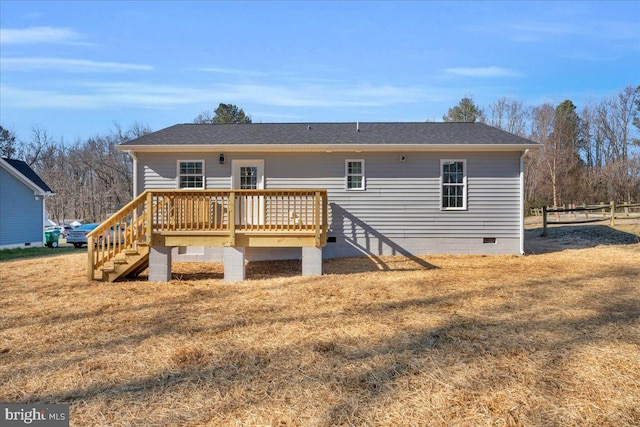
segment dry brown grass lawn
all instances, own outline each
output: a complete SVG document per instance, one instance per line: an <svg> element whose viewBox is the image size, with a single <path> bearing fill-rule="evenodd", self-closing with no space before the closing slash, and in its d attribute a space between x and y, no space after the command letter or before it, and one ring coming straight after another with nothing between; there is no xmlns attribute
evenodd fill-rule
<svg viewBox="0 0 640 427"><path fill-rule="evenodd" d="M246 283L223 283L221 265L174 264L175 280L165 284L137 281L109 284L84 281L85 254L0 263L0 402L59 402L71 404L71 426L183 425L188 426L388 426L452 426L636 426L640 424L640 243L571 249L530 256L429 256L414 260L398 257L325 261L325 276L312 278L297 277L298 262L250 264ZM626 231L640 234L640 230L630 226Z"/></svg>

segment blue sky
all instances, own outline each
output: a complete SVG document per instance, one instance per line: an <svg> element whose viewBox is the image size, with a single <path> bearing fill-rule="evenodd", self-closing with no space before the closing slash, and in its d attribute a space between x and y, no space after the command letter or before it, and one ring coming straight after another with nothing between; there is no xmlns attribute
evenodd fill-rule
<svg viewBox="0 0 640 427"><path fill-rule="evenodd" d="M203 109L214 110L220 102L238 104L257 122L376 121L437 121L463 96L471 96L483 107L504 96L532 105L571 99L578 105L615 94L627 85L640 85L640 1L610 2L273 2L29 1L1 0L0 11L0 122L26 141L35 125L57 138L70 141L108 132L116 121L125 128L137 121L156 130L177 123L191 122Z"/></svg>

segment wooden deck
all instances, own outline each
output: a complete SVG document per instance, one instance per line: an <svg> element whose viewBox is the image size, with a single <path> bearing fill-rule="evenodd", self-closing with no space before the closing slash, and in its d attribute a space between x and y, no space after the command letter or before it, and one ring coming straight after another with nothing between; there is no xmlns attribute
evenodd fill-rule
<svg viewBox="0 0 640 427"><path fill-rule="evenodd" d="M93 280L99 274L103 280L112 281L140 271L148 257L148 246L220 246L243 247L323 247L327 242L328 206L326 190L294 190L147 190L103 223L88 235L88 279Z"/></svg>

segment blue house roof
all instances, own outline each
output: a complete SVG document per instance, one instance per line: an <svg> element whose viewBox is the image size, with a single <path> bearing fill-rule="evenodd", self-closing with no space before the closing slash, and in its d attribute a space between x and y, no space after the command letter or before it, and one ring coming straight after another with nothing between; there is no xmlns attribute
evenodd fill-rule
<svg viewBox="0 0 640 427"><path fill-rule="evenodd" d="M45 192L54 193L51 189L31 168L28 164L21 160L6 158L1 159L7 163L35 186Z"/></svg>

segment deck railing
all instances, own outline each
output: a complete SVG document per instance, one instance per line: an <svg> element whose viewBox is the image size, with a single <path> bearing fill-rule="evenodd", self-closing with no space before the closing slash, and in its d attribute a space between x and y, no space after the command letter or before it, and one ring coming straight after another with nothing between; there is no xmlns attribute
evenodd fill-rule
<svg viewBox="0 0 640 427"><path fill-rule="evenodd" d="M240 233L278 233L315 235L317 247L325 243L328 223L328 203L326 190L291 189L287 190L147 190L103 223L88 235L89 245L89 271L92 278L93 272L126 250L135 250L138 245L151 245L154 241L154 236L181 233L192 235L215 233L228 236L225 245L235 246L235 236Z"/></svg>
<svg viewBox="0 0 640 427"><path fill-rule="evenodd" d="M154 206L153 221L153 232L174 231L222 230L249 231L308 231L323 223L323 216L326 212L326 190L233 190L157 191L147 191L148 202Z"/></svg>

